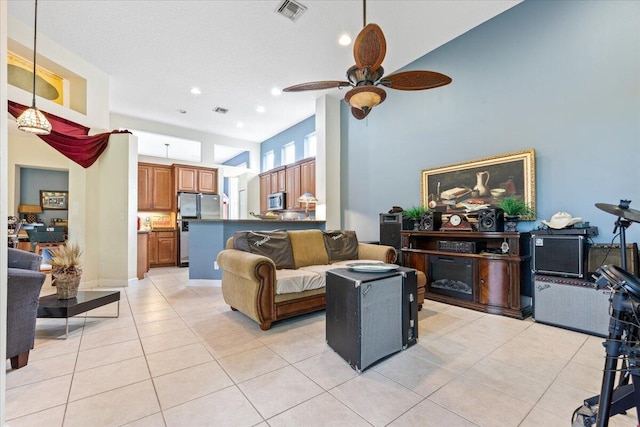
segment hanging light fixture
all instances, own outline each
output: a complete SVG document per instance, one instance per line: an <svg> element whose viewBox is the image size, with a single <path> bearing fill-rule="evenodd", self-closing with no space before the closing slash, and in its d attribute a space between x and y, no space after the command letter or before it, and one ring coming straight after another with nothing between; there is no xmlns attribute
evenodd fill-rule
<svg viewBox="0 0 640 427"><path fill-rule="evenodd" d="M37 28L37 0L35 0L34 36L33 57L33 91L32 106L23 112L17 119L18 129L27 132L39 135L46 135L50 134L52 127L50 123L41 111L37 109L35 100L36 98L36 50Z"/></svg>

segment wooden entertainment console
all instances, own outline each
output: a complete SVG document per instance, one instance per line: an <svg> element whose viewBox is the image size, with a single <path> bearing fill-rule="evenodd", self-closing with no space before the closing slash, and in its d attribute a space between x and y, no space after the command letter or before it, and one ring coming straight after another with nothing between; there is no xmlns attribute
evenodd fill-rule
<svg viewBox="0 0 640 427"><path fill-rule="evenodd" d="M427 278L425 293L426 298L467 308L522 319L532 315L530 233L506 232L441 231L401 231L403 265L424 272Z"/></svg>

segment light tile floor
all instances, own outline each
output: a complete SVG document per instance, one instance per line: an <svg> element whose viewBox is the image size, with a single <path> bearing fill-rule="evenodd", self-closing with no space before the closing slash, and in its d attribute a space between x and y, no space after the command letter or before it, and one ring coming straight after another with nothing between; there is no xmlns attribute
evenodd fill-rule
<svg viewBox="0 0 640 427"><path fill-rule="evenodd" d="M70 320L70 337L64 340L64 319L38 319L36 344L27 367L13 371L7 361L6 427L57 426L261 426L569 426L572 413L585 399L599 393L604 360L603 339L526 320L522 321L427 301L419 315L419 343L376 364L358 376L326 343L324 311L277 323L268 331L261 331L257 324L224 304L219 281L188 280L188 269L167 268L151 270L146 279L122 291L119 319L77 317ZM632 412L611 418L610 427L637 425ZM115 315L115 303L88 314ZM42 294L55 292L46 284Z"/></svg>

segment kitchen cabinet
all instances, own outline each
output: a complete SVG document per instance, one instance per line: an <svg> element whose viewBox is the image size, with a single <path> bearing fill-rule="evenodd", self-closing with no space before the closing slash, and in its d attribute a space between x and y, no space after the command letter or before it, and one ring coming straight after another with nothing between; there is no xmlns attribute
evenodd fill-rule
<svg viewBox="0 0 640 427"><path fill-rule="evenodd" d="M150 267L167 266L175 266L177 261L177 242L176 233L173 229L169 231L153 231L149 233L148 244L148 253Z"/></svg>
<svg viewBox="0 0 640 427"><path fill-rule="evenodd" d="M444 231L401 231L402 265L424 272L427 278L425 298L476 310L522 319L531 315L532 310L530 238L530 233L504 232Z"/></svg>
<svg viewBox="0 0 640 427"><path fill-rule="evenodd" d="M168 166L142 163L138 163L138 210L145 211L169 211L173 209L174 202L173 179L172 169Z"/></svg>
<svg viewBox="0 0 640 427"><path fill-rule="evenodd" d="M260 186L260 212L265 213L268 209L268 195L272 193L270 193L270 174L266 173L266 174L259 174Z"/></svg>
<svg viewBox="0 0 640 427"><path fill-rule="evenodd" d="M298 199L302 193L301 194L300 179L300 165L293 165L286 168L286 191L287 195L286 202L286 209L292 209L299 208L300 206Z"/></svg>
<svg viewBox="0 0 640 427"><path fill-rule="evenodd" d="M148 241L149 237L149 232L138 232L137 239L137 278L140 280L144 279L144 275L149 269L149 256L148 258L149 250L149 245Z"/></svg>
<svg viewBox="0 0 640 427"><path fill-rule="evenodd" d="M286 166L282 166L263 173L259 175L260 183L260 209L261 213L267 212L268 208L267 198L269 194L280 192L286 192L286 208L291 210L305 208L298 201L299 197L306 192L311 192L315 197L315 158L311 158L302 160ZM315 205L310 205L312 210Z"/></svg>
<svg viewBox="0 0 640 427"><path fill-rule="evenodd" d="M188 192L213 194L217 194L218 184L218 170L213 168L205 168L193 166L180 165L174 164L173 168L175 176L175 186L176 192Z"/></svg>
<svg viewBox="0 0 640 427"><path fill-rule="evenodd" d="M300 164L301 171L300 172L300 195L308 192L316 196L315 192L316 168L316 164L315 159L311 159Z"/></svg>

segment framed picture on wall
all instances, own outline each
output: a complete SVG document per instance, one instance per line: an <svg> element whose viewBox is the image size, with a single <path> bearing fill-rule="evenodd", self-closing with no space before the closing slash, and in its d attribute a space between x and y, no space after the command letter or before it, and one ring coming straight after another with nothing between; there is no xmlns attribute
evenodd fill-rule
<svg viewBox="0 0 640 427"><path fill-rule="evenodd" d="M40 190L40 195L41 205L43 210L68 210L68 192L64 191L56 191Z"/></svg>
<svg viewBox="0 0 640 427"><path fill-rule="evenodd" d="M496 207L504 198L511 197L524 200L535 213L535 149L515 152L443 166L422 171L422 205L446 213L459 212L472 213L487 207Z"/></svg>

